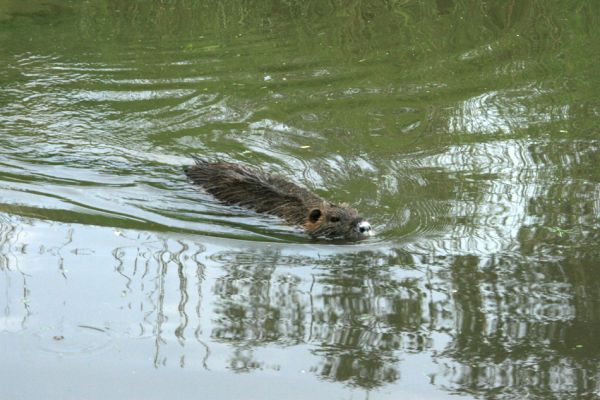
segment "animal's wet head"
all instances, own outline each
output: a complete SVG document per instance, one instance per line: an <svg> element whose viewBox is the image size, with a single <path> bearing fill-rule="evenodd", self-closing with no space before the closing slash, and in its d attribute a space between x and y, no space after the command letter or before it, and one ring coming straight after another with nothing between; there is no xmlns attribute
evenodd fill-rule
<svg viewBox="0 0 600 400"><path fill-rule="evenodd" d="M367 220L359 216L357 210L345 205L337 205L324 202L317 207L311 208L308 213L304 227L310 235L316 238L320 238L356 240L360 240L373 235L373 231L371 226Z"/></svg>

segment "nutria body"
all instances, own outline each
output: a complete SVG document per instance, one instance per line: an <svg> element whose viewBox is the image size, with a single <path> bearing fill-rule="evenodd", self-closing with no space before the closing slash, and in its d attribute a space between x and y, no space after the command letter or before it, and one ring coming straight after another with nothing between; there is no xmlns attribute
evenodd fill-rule
<svg viewBox="0 0 600 400"><path fill-rule="evenodd" d="M351 240L359 240L372 234L371 226L367 221L359 216L356 210L345 204L336 205L325 200L308 190L286 180L280 176L245 167L240 165L221 161L213 162L195 158L195 164L186 169L186 174L192 182L200 186L217 199L227 204L241 206L260 212L275 215L294 225L301 226L311 237L340 238Z"/></svg>

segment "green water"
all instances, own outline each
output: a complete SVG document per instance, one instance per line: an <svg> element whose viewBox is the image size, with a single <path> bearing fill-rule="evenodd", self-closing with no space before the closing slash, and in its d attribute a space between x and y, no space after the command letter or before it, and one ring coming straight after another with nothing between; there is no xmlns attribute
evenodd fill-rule
<svg viewBox="0 0 600 400"><path fill-rule="evenodd" d="M266 399L592 398L600 395L600 210L600 3L593 1L312 1L4 1L0 6L0 397L15 399L145 398ZM334 202L350 202L375 225L377 236L357 244L317 243L275 218L223 205L189 184L182 171L194 155L231 161L276 172Z"/></svg>

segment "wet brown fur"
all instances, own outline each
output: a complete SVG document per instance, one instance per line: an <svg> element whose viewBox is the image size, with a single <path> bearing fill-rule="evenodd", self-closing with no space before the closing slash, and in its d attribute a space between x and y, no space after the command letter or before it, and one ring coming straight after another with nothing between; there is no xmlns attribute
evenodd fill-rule
<svg viewBox="0 0 600 400"><path fill-rule="evenodd" d="M303 227L311 236L318 237L358 239L356 224L363 220L358 215L357 211L345 204L336 205L328 202L310 191L286 180L280 176L249 168L236 164L220 161L212 162L195 158L195 164L186 169L186 174L192 182L200 186L217 199L227 204L240 206L260 212L278 216L291 224Z"/></svg>

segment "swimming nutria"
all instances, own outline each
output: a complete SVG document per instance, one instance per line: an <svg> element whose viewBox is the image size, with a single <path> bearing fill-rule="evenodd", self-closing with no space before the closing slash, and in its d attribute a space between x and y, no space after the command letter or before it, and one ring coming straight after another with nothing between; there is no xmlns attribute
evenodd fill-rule
<svg viewBox="0 0 600 400"><path fill-rule="evenodd" d="M235 164L221 161L213 162L195 158L195 164L186 168L185 172L192 182L202 187L217 199L227 204L241 206L260 212L278 216L290 223L304 228L311 237L340 238L352 240L359 240L372 235L372 231L370 223L358 215L357 211L346 204L337 205L328 202L308 190L286 180L278 175L270 174Z"/></svg>

